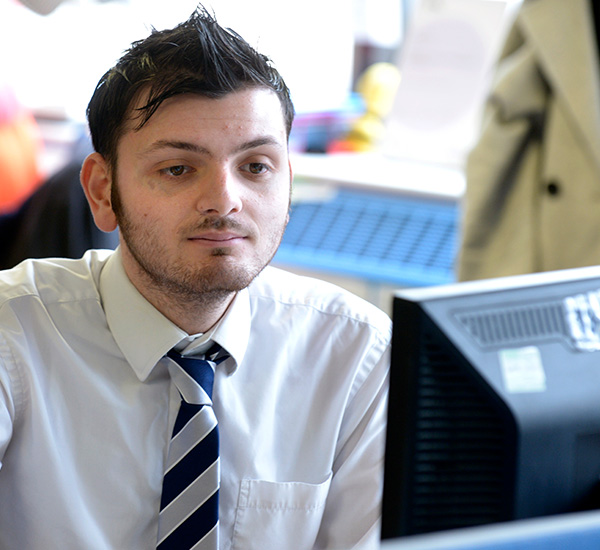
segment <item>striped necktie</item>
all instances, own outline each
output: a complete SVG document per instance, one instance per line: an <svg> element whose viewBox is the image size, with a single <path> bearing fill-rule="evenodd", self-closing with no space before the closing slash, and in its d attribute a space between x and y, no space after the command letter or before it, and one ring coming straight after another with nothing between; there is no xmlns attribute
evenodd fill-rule
<svg viewBox="0 0 600 550"><path fill-rule="evenodd" d="M215 366L228 357L227 353L215 343L203 357L185 357L171 350L167 356L175 361L168 366L170 374L182 397L169 448L160 507L157 550L216 550L218 546L218 495L220 480L219 457L219 440L217 422L212 406L212 391Z"/></svg>

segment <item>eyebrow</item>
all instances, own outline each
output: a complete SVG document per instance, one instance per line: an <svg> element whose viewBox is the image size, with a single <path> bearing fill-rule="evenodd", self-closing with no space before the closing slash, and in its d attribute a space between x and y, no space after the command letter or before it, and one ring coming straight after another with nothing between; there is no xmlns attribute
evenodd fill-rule
<svg viewBox="0 0 600 550"><path fill-rule="evenodd" d="M182 150L204 155L211 157L212 153L204 147L194 143L185 141L161 139L154 142L140 154L146 155L159 150L170 148ZM231 153L236 154L262 146L274 146L282 148L282 144L274 136L263 136L243 143L236 147Z"/></svg>

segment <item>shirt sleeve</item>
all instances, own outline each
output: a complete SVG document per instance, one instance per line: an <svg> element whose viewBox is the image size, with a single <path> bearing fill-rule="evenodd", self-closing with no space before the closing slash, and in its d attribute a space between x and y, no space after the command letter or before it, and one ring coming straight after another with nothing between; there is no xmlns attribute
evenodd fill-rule
<svg viewBox="0 0 600 550"><path fill-rule="evenodd" d="M13 434L13 429L15 418L17 414L18 405L22 400L22 390L23 384L19 376L13 357L12 353L2 333L0 331L0 468L2 467L5 453Z"/></svg>
<svg viewBox="0 0 600 550"><path fill-rule="evenodd" d="M335 461L333 467L333 476L321 526L314 549L374 550L379 548L381 503L383 484L383 471L389 375L390 350L388 342L380 341L373 346L367 359L372 363L362 365L363 369L368 369L368 373L348 403L340 433Z"/></svg>

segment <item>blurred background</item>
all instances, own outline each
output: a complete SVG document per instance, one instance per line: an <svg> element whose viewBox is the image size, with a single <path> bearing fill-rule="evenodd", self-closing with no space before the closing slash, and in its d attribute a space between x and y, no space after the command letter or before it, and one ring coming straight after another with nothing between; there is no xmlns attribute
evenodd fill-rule
<svg viewBox="0 0 600 550"><path fill-rule="evenodd" d="M231 27L273 60L290 87L297 112L290 143L295 168L294 199L291 223L275 263L283 266L334 280L386 309L392 288L453 282L459 202L464 190L464 158L477 133L481 108L499 48L519 1L513 0L308 0L284 2L277 0L214 0L203 2L224 26ZM168 28L187 18L197 5L195 0L152 2L145 0L0 0L0 99L27 120L19 123L34 140L27 154L35 156L35 165L19 192L0 205L0 212L13 213L34 190L74 160L78 161L89 150L84 111L99 78L113 65L130 43L147 35L151 28ZM12 239L0 220L2 239ZM0 140L0 155L9 148ZM20 136L21 150L26 139Z"/></svg>
<svg viewBox="0 0 600 550"><path fill-rule="evenodd" d="M167 2L149 2L145 0L69 0L60 3L56 0L20 2L16 0L0 0L0 73L2 80L10 84L19 100L40 118L68 119L74 122L84 122L85 108L97 82L106 69L113 65L130 43L147 35L152 27L159 29L173 26L187 18L197 5L196 0L171 0ZM361 108L352 104L351 93L357 76L374 61L391 61L402 39L405 24L415 0L304 0L296 6L272 0L256 0L251 3L240 0L214 0L203 4L214 10L223 25L231 27L259 49L271 57L293 91L293 99L299 114ZM44 15L54 4L60 4Z"/></svg>

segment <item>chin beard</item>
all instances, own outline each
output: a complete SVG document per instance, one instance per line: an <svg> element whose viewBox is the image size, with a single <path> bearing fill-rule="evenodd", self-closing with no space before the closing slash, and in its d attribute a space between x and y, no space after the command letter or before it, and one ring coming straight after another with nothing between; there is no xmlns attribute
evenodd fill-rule
<svg viewBox="0 0 600 550"><path fill-rule="evenodd" d="M180 302L187 303L205 304L222 300L247 287L262 269L251 272L243 267L233 266L204 267L195 271L174 266L166 272L142 261L132 252L133 257L138 265L143 276L156 291ZM216 253L212 256L226 256L226 253Z"/></svg>

